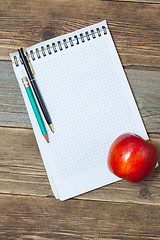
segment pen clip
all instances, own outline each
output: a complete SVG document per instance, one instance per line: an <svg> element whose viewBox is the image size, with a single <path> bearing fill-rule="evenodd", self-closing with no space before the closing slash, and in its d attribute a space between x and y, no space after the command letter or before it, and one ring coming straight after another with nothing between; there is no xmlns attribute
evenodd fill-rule
<svg viewBox="0 0 160 240"><path fill-rule="evenodd" d="M34 76L34 72L31 64L29 59L25 50L23 48L23 51L26 57L31 70L31 71Z"/></svg>

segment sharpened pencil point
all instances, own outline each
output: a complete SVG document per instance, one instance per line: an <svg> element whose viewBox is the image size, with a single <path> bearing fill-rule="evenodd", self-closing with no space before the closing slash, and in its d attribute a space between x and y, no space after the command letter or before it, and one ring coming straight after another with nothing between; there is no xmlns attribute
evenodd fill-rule
<svg viewBox="0 0 160 240"><path fill-rule="evenodd" d="M49 124L49 126L52 132L54 133L53 125L51 124Z"/></svg>
<svg viewBox="0 0 160 240"><path fill-rule="evenodd" d="M47 142L49 143L48 134L44 134L46 135L43 135Z"/></svg>

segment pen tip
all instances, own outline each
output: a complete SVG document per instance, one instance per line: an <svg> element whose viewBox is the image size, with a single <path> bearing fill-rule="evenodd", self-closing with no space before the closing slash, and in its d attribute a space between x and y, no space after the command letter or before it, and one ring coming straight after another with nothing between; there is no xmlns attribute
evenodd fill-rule
<svg viewBox="0 0 160 240"><path fill-rule="evenodd" d="M44 134L46 135L43 135L47 142L49 143L48 134Z"/></svg>
<svg viewBox="0 0 160 240"><path fill-rule="evenodd" d="M53 125L51 124L49 124L49 126L52 132L54 133Z"/></svg>

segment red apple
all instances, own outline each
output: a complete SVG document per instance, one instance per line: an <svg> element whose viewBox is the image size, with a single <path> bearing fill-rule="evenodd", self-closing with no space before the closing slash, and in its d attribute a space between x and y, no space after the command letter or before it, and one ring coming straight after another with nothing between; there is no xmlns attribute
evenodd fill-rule
<svg viewBox="0 0 160 240"><path fill-rule="evenodd" d="M108 156L108 166L111 172L112 172L116 175L121 178L123 178L131 182L138 182L144 179L149 176L155 167L158 160L158 153L156 147L148 141L145 141L144 139L137 135L128 133L125 133L118 137L112 144L109 151Z"/></svg>

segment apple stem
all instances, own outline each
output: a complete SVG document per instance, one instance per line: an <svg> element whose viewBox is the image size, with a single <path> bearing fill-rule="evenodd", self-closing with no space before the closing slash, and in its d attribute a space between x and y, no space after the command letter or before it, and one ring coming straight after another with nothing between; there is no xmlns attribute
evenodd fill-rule
<svg viewBox="0 0 160 240"><path fill-rule="evenodd" d="M153 140L151 138L144 141L148 142L148 141L152 142L152 141Z"/></svg>

